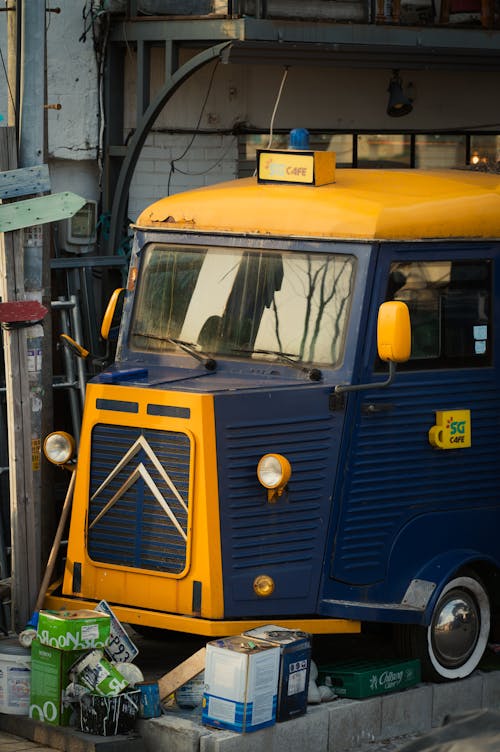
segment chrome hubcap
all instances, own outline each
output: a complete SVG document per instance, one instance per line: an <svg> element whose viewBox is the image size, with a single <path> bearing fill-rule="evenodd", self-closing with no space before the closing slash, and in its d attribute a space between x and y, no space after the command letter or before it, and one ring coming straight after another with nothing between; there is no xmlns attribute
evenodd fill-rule
<svg viewBox="0 0 500 752"><path fill-rule="evenodd" d="M449 591L439 603L432 624L432 642L435 654L441 664L447 667L459 666L466 662L475 649L480 629L480 618L476 602L469 592L459 589Z"/></svg>

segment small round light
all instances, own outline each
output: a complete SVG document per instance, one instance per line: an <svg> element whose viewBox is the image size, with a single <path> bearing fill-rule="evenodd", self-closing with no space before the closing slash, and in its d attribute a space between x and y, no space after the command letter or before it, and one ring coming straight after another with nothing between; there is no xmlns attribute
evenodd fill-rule
<svg viewBox="0 0 500 752"><path fill-rule="evenodd" d="M291 474L291 466L287 459L281 455L277 454L266 454L260 460L257 469L257 474L259 481L265 488L274 489L287 484Z"/></svg>
<svg viewBox="0 0 500 752"><path fill-rule="evenodd" d="M44 442L43 448L46 458L51 462L57 465L61 465L67 463L72 459L75 449L75 442L72 436L65 432L56 432L48 435Z"/></svg>
<svg viewBox="0 0 500 752"><path fill-rule="evenodd" d="M267 597L271 595L274 591L275 587L275 583L271 577L267 575L260 575L255 578L253 584L253 588L255 593L260 597Z"/></svg>

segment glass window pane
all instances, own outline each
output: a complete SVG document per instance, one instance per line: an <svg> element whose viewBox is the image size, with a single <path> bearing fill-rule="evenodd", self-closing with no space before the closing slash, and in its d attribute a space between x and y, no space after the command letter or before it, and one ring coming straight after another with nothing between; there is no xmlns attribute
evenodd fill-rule
<svg viewBox="0 0 500 752"><path fill-rule="evenodd" d="M409 168L411 165L411 142L409 134L364 134L358 136L358 167L377 168Z"/></svg>
<svg viewBox="0 0 500 752"><path fill-rule="evenodd" d="M337 254L322 254L266 252L240 249L193 248L155 244L147 247L139 278L131 326L130 347L134 350L156 353L175 350L179 345L216 356L239 357L247 359L306 362L334 365L341 361L351 301L355 264L353 257Z"/></svg>
<svg viewBox="0 0 500 752"><path fill-rule="evenodd" d="M464 167L466 162L466 139L465 135L453 135L429 134L415 136L415 166L418 168L430 169L451 168Z"/></svg>
<svg viewBox="0 0 500 752"><path fill-rule="evenodd" d="M352 167L353 161L353 134L334 134L322 133L320 134L311 134L310 143L310 148L314 150L324 150L336 152L336 166L341 167Z"/></svg>
<svg viewBox="0 0 500 752"><path fill-rule="evenodd" d="M470 162L474 165L488 167L498 167L500 162L500 136L492 134L490 135L472 135L470 141Z"/></svg>
<svg viewBox="0 0 500 752"><path fill-rule="evenodd" d="M409 308L412 331L412 345L410 362L401 367L414 368L488 366L491 362L491 264L487 260L477 262L455 260L451 261L415 261L392 264L387 294L387 298L405 302Z"/></svg>

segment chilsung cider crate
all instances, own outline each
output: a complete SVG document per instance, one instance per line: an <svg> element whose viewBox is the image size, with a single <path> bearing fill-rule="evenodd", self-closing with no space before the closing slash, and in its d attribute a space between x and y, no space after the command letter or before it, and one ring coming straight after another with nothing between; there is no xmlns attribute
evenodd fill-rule
<svg viewBox="0 0 500 752"><path fill-rule="evenodd" d="M338 696L360 699L408 688L420 683L420 660L412 660L400 661L393 659L380 659L368 661L360 659L354 659L347 661L326 665L319 666L318 684L331 684L334 691Z"/></svg>

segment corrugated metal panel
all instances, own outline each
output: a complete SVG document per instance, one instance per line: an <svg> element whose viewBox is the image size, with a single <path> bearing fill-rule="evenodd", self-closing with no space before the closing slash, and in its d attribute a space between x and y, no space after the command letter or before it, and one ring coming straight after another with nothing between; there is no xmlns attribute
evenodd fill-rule
<svg viewBox="0 0 500 752"><path fill-rule="evenodd" d="M478 381L472 386L471 382L450 383L439 377L422 376L422 383L408 388L401 383L393 389L364 397L363 403L391 403L392 409L361 415L359 428L351 450L351 462L346 474L340 522L335 544L333 577L355 584L369 584L383 579L391 547L398 532L409 519L427 511L453 509L470 505L471 500L480 498L482 504L498 504L499 465L498 460L497 420L499 396L488 368L484 375L476 374ZM426 435L433 424L436 409L471 409L472 445L470 449L447 451L432 449Z"/></svg>
<svg viewBox="0 0 500 752"><path fill-rule="evenodd" d="M283 565L310 560L318 555L318 546L323 545L325 517L325 485L331 484L331 416L327 415L309 420L292 420L278 423L234 424L226 428L227 456L227 498L224 503L224 527L225 541L230 540L230 567L236 571L257 566L265 567L277 563ZM256 480L256 466L264 447L278 447L280 452L288 458L292 466L292 476L287 497L274 504L267 504L266 493Z"/></svg>
<svg viewBox="0 0 500 752"><path fill-rule="evenodd" d="M173 573L180 573L186 566L187 525L189 486L190 444L188 436L182 433L158 431L100 424L93 429L92 440L88 549L91 558L97 561ZM153 462L155 455L178 493L178 498ZM141 465L146 472L139 471L135 479L129 480ZM131 449L142 436L142 443L131 453ZM131 456L120 466L128 452ZM158 499L158 494L164 501L163 505ZM166 511L167 506L172 516Z"/></svg>

